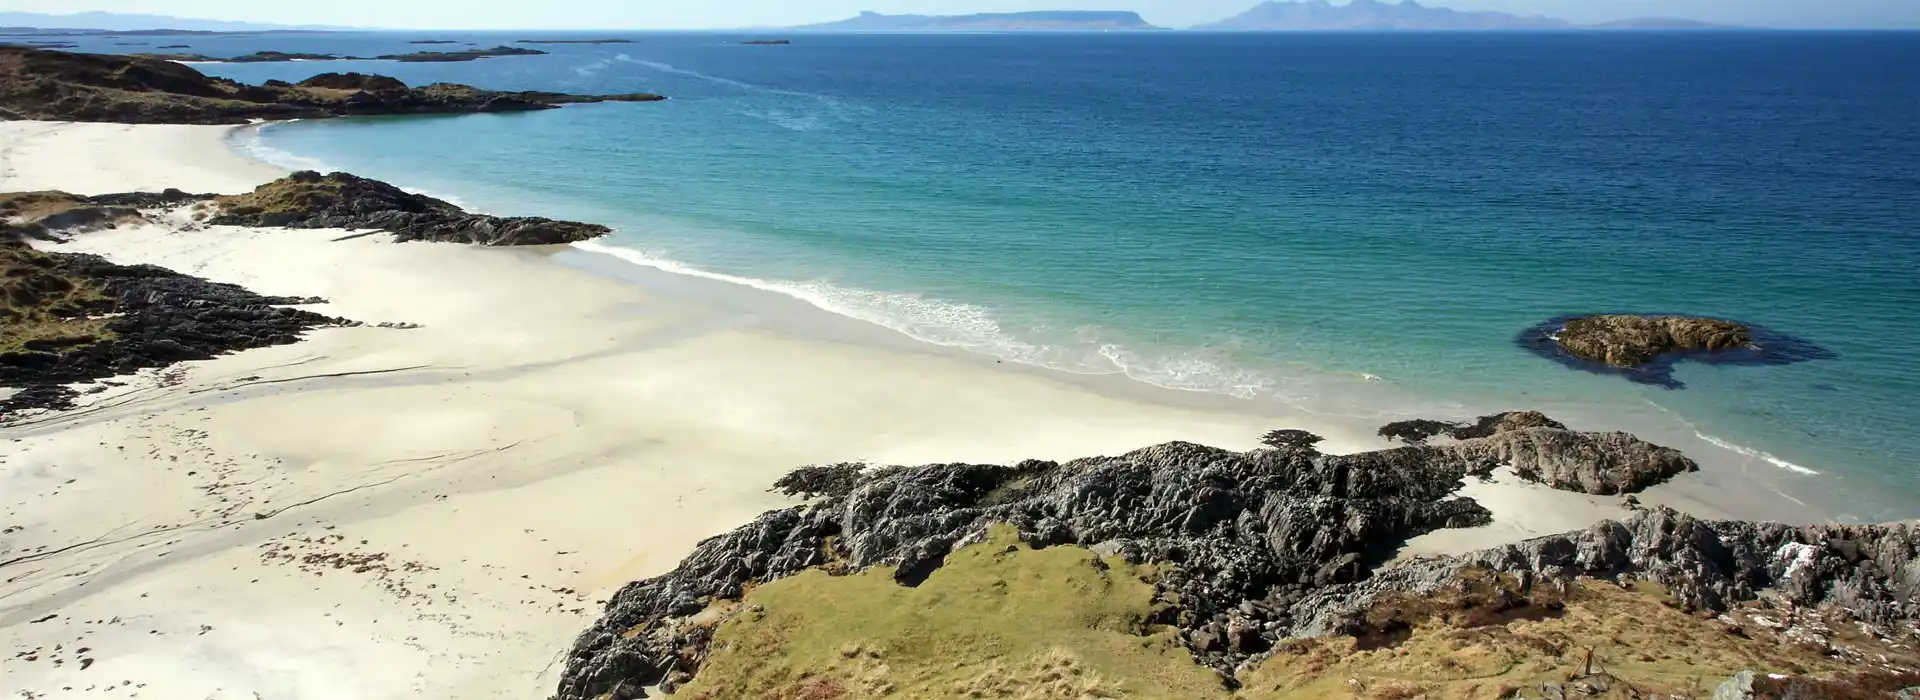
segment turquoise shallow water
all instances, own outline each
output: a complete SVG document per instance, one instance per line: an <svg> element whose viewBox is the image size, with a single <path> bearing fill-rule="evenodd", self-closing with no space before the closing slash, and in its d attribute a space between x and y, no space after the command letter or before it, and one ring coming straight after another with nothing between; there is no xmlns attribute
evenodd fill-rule
<svg viewBox="0 0 1920 700"><path fill-rule="evenodd" d="M1375 419L1535 406L1589 426L1627 428L1735 463L1850 518L1920 517L1919 356L1909 341L1920 287L1920 34L1610 34L1245 36L1184 34L809 36L791 46L744 46L727 34L644 34L628 45L550 47L556 55L454 64L263 64L206 66L207 71L251 81L349 69L502 88L665 92L666 104L584 106L540 114L296 122L247 133L238 146L286 165L349 169L494 211L562 216L618 226L603 244L634 261L737 278L939 343L1078 373L1124 373L1146 382ZM1514 335L1547 317L1598 311L1688 312L1749 320L1819 343L1838 359L1769 367L1679 365L1677 391L1571 370L1521 351ZM193 51L391 52L419 35L343 35L199 41ZM517 36L453 37L490 45Z"/></svg>

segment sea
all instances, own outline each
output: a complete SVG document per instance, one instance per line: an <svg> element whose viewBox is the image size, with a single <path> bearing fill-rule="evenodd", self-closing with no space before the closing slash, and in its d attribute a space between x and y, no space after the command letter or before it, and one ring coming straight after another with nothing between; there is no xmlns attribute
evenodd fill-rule
<svg viewBox="0 0 1920 700"><path fill-rule="evenodd" d="M1718 463L1848 522L1920 517L1920 32L1331 33L1327 34L1089 33L874 34L686 33L374 33L77 39L84 50L129 52L164 43L216 57L271 50L364 55L509 44L519 39L627 38L632 44L541 44L551 55L447 63L319 62L196 65L207 73L252 82L336 71L381 72L417 85L444 80L500 89L663 93L666 103L585 105L538 113L297 121L238 131L234 148L287 167L354 171L492 213L540 215L606 223L618 232L582 247L634 264L759 287L931 343L1066 373L1109 376L1258 405L1279 404L1359 423L1537 408L1581 428L1629 430ZM1771 366L1680 362L1665 387L1568 367L1522 348L1515 338L1548 318L1597 312L1687 313L1749 321L1821 348L1820 359Z"/></svg>

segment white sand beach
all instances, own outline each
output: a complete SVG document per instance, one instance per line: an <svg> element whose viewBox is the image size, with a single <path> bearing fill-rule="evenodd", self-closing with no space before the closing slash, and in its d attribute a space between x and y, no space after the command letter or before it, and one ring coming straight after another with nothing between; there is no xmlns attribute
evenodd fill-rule
<svg viewBox="0 0 1920 700"><path fill-rule="evenodd" d="M788 332L784 307L701 302L694 294L666 294L552 261L557 250L512 250L342 237L342 231L144 226L86 234L56 249L153 264L270 294L325 296L313 310L365 322L419 323L420 329L340 328L315 332L305 341L152 372L88 396L82 408L0 427L0 697L297 698L542 698L569 644L620 584L670 569L695 543L788 502L766 488L789 468L816 462L1007 461L1111 454L1174 439L1247 450L1266 429L1295 426L1324 434L1330 452L1382 448L1380 439L1303 414L1162 402L903 343L844 342ZM238 193L284 173L229 151L224 127L0 122L0 191L58 189L87 194L161 188ZM1619 502L1503 482L1468 489L1497 512L1494 528L1431 535L1412 551L1448 551L1577 527L1623 513ZM1716 516L1698 498L1720 487L1692 475L1642 497Z"/></svg>

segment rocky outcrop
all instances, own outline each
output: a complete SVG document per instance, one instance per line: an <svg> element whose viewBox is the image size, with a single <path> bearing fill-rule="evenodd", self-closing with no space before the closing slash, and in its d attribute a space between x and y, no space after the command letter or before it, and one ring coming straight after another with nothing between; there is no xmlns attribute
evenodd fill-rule
<svg viewBox="0 0 1920 700"><path fill-rule="evenodd" d="M304 80L297 84L301 87L337 90L379 92L408 90L408 86L400 80L383 76L350 72L348 73L323 73Z"/></svg>
<svg viewBox="0 0 1920 700"><path fill-rule="evenodd" d="M0 385L22 389L0 403L0 420L11 418L20 408L69 408L75 392L61 384L99 379L182 361L208 359L230 351L295 342L306 330L345 322L288 306L315 302L319 299L263 296L233 285L216 283L148 265L119 266L95 255L37 252L17 238L0 240L0 365Z"/></svg>
<svg viewBox="0 0 1920 700"><path fill-rule="evenodd" d="M444 83L414 89L389 77L372 86L346 88L272 81L259 87L207 76L187 66L170 61L126 56L72 53L16 47L0 47L0 118L129 123L236 124L255 119L321 118L360 115L429 114L531 111L584 102L655 101L665 98L645 93L588 96L541 92L502 92Z"/></svg>
<svg viewBox="0 0 1920 700"><path fill-rule="evenodd" d="M489 48L445 52L435 51L426 51L403 54L384 55L375 57L380 60L392 60L400 62L460 62L471 61L489 57L508 56L545 55L549 52L532 49L504 46L497 46Z"/></svg>
<svg viewBox="0 0 1920 700"><path fill-rule="evenodd" d="M1655 508L1620 521L1606 521L1585 530L1541 538L1455 557L1439 558L1384 570L1365 581L1328 587L1300 599L1291 608L1294 634L1302 636L1349 633L1375 602L1388 595L1425 595L1451 583L1467 570L1526 573L1535 582L1566 581L1576 577L1634 578L1659 582L1682 605L1693 610L1722 611L1735 602L1754 599L1764 591L1801 607L1837 606L1888 636L1911 635L1920 617L1920 524L1790 526L1776 523L1702 520L1667 508Z"/></svg>
<svg viewBox="0 0 1920 700"><path fill-rule="evenodd" d="M1667 315L1605 314L1554 318L1521 332L1515 342L1523 348L1576 369L1618 374L1636 382L1677 389L1685 386L1672 376L1674 362L1682 359L1715 364L1750 365L1781 365L1814 360L1836 359L1837 355L1806 340L1750 324L1702 317Z"/></svg>
<svg viewBox="0 0 1920 700"><path fill-rule="evenodd" d="M1434 437L1444 435L1459 440L1486 437L1513 430L1537 427L1546 427L1564 430L1566 426L1540 413L1533 411L1517 411L1500 413L1481 417L1473 423L1460 423L1421 419L1393 422L1379 428L1378 435L1411 444L1422 444Z"/></svg>
<svg viewBox="0 0 1920 700"><path fill-rule="evenodd" d="M1600 495L1632 494L1678 475L1698 470L1696 464L1677 450L1649 443L1624 432L1587 433L1568 430L1562 423L1536 411L1515 411L1484 416L1469 424L1420 419L1389 423L1378 430L1381 436L1420 446L1438 435L1452 438L1458 442L1434 448L1453 451L1459 459L1480 465L1477 474L1488 474L1495 466L1509 466L1519 478L1561 490Z"/></svg>
<svg viewBox="0 0 1920 700"><path fill-rule="evenodd" d="M1634 493L1663 482L1676 475L1696 471L1697 465L1677 450L1649 443L1623 432L1588 433L1541 427L1512 430L1439 448L1453 451L1464 459L1480 463L1510 466L1516 476L1554 489L1599 495L1612 495Z"/></svg>
<svg viewBox="0 0 1920 700"><path fill-rule="evenodd" d="M1555 339L1559 346L1573 356L1621 368L1642 366L1665 353L1682 350L1714 351L1744 347L1751 342L1750 330L1742 324L1716 319L1682 316L1599 315L1568 319Z"/></svg>
<svg viewBox="0 0 1920 700"><path fill-rule="evenodd" d="M607 38L603 39L559 40L518 40L513 43L538 45L545 44L554 44L558 45L573 44L602 45L600 44L630 44L635 42L629 39Z"/></svg>
<svg viewBox="0 0 1920 700"><path fill-rule="evenodd" d="M334 228L393 232L397 241L427 241L469 243L496 246L561 244L590 239L609 233L611 229L600 225L533 217L499 217L469 213L446 201L405 191L383 182L339 172L324 175L306 170L258 187L252 194L215 198L213 215L206 221L215 225L304 228Z"/></svg>
<svg viewBox="0 0 1920 700"><path fill-rule="evenodd" d="M1279 430L1273 448L1242 453L1172 442L1122 455L1061 463L1030 461L1011 466L958 464L876 468L847 464L799 469L776 485L789 494L818 497L812 506L771 512L734 532L705 541L672 573L628 585L609 601L604 617L576 640L558 697L585 700L621 687L684 682L704 660L711 628L686 622L714 601L737 598L745 587L817 566L845 572L892 565L896 581L910 586L926 579L955 547L982 539L990 523L1010 523L1034 546L1075 544L1163 565L1157 597L1168 606L1155 622L1177 626L1195 658L1226 672L1296 629L1297 605L1314 591L1363 581L1407 539L1436 529L1487 524L1491 514L1470 499L1452 496L1467 476L1488 473L1505 459L1523 461L1556 486L1602 492L1636 483L1637 477L1610 474L1623 466L1639 475L1642 462L1665 450L1632 440L1531 426L1446 446L1413 446L1352 455L1323 455L1314 451L1315 435Z"/></svg>

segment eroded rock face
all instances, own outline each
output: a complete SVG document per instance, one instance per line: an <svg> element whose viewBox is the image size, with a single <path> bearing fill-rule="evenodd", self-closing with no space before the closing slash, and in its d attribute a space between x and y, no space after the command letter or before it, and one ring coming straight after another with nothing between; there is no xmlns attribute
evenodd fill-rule
<svg viewBox="0 0 1920 700"><path fill-rule="evenodd" d="M339 172L324 175L311 171L303 171L261 186L250 194L216 199L216 213L207 220L216 225L306 228L333 228L386 231L395 234L396 240L471 243L496 246L562 244L594 238L612 231L604 226L536 217L498 217L469 213L446 201L407 192L386 183Z"/></svg>
<svg viewBox="0 0 1920 700"><path fill-rule="evenodd" d="M852 571L891 564L901 585L916 585L937 569L954 548L983 538L989 523L1010 523L1034 546L1075 544L1169 566L1156 586L1169 608L1157 622L1178 626L1195 658L1226 673L1297 627L1298 603L1315 590L1362 581L1408 539L1437 529L1487 524L1491 514L1472 500L1453 496L1468 475L1488 473L1505 459L1528 460L1540 474L1573 474L1548 482L1567 488L1611 489L1634 480L1609 476L1609 470L1634 467L1659 448L1622 439L1533 426L1448 446L1412 446L1352 455L1320 455L1309 433L1282 433L1275 448L1239 453L1176 441L1122 455L1059 463L1030 461L1011 466L956 464L866 469L847 464L800 469L777 485L786 492L821 496L813 506L772 512L731 533L705 541L672 573L628 585L609 601L604 617L579 637L571 653L558 697L582 700L663 680L668 688L685 681L704 662L710 629L686 621L713 601L735 598L746 584L780 578L814 566ZM1591 467L1575 463L1581 458L1601 460Z"/></svg>
<svg viewBox="0 0 1920 700"><path fill-rule="evenodd" d="M503 112L550 109L563 104L614 101L652 101L665 99L653 94L576 95L542 92L500 92L447 83L412 89L393 79L365 75L358 85L324 76L297 85L278 81L256 86L207 76L192 68L164 59L134 56L73 53L0 45L0 118L125 123L236 124L255 119L321 118L360 115Z"/></svg>

